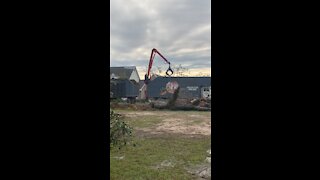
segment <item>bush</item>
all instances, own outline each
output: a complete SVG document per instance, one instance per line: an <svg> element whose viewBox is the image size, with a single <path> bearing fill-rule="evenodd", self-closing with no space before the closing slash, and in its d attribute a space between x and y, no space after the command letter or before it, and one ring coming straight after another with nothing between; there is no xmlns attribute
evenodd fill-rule
<svg viewBox="0 0 320 180"><path fill-rule="evenodd" d="M125 145L130 141L132 134L132 128L127 125L123 120L123 118L120 114L116 113L112 110L110 110L110 148L117 147L120 149L121 147Z"/></svg>

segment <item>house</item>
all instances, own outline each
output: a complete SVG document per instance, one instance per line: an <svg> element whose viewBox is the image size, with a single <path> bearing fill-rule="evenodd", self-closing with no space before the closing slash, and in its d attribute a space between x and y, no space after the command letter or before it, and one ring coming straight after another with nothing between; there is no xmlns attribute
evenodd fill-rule
<svg viewBox="0 0 320 180"><path fill-rule="evenodd" d="M147 93L149 98L169 98L171 94L167 94L161 95L162 90L166 88L166 83L176 81L179 85L180 89L179 94L179 98L184 98L188 99L197 98L206 98L211 99L211 77L158 77L153 80L149 82L148 87Z"/></svg>
<svg viewBox="0 0 320 180"><path fill-rule="evenodd" d="M140 79L138 72L135 66L127 66L123 67L110 67L110 79L114 79L129 80L133 80L139 83Z"/></svg>
<svg viewBox="0 0 320 180"><path fill-rule="evenodd" d="M134 99L138 96L139 92L139 85L140 79L139 75L135 66L126 66L124 67L110 67L110 98L123 98Z"/></svg>

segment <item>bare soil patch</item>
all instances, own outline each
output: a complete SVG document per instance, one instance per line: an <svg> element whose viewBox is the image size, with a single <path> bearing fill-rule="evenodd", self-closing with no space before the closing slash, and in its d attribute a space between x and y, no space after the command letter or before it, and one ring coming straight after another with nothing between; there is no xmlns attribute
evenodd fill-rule
<svg viewBox="0 0 320 180"><path fill-rule="evenodd" d="M187 113L182 111L174 112L176 111L138 111L134 112L123 112L125 117L133 118L137 118L147 116L161 118L161 122L153 125L149 127L140 128L136 127L137 130L141 130L148 133L153 134L160 134L167 133L191 135L211 135L211 112L201 113L196 111Z"/></svg>
<svg viewBox="0 0 320 180"><path fill-rule="evenodd" d="M191 134L195 134L210 135L211 133L211 126L210 122L209 124L205 122L206 118L200 119L204 121L203 122L190 124L188 122L188 119L170 118L169 119L165 119L159 126L155 128L156 131L154 132L168 132L172 133ZM192 120L189 120L190 121L192 122Z"/></svg>

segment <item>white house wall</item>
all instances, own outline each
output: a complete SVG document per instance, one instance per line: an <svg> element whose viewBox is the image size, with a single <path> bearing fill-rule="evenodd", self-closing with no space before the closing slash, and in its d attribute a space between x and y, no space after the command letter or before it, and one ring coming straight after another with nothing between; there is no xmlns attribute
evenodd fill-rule
<svg viewBox="0 0 320 180"><path fill-rule="evenodd" d="M129 79L132 80L134 80L139 83L140 79L138 74L136 70L134 70L131 75Z"/></svg>

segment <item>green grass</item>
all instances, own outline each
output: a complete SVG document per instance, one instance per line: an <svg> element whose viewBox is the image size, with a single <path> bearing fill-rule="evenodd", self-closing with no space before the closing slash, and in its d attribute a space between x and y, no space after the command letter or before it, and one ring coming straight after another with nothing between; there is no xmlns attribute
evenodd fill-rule
<svg viewBox="0 0 320 180"><path fill-rule="evenodd" d="M194 179L187 171L186 168L194 165L203 163L203 162L206 157L206 152L210 147L210 137L196 138L189 138L170 136L165 137L167 138L159 137L139 139L135 137L134 141L137 143L136 147L128 146L120 150L116 149L111 150L110 158L110 167L111 179ZM165 161L170 161L175 167L161 167L160 163ZM121 160L113 158L111 157L119 157L124 156Z"/></svg>
<svg viewBox="0 0 320 180"><path fill-rule="evenodd" d="M195 176L188 172L188 169L204 163L204 160L207 156L206 150L210 149L211 137L209 136L197 136L193 137L184 135L170 134L164 134L149 136L148 134L144 134L144 136L138 136L134 131L133 142L137 145L135 146L129 145L121 149L112 149L110 153L110 176L112 180L143 179L187 179L196 179ZM181 117L192 114L203 115L208 115L208 113L202 112L175 112L169 111L164 113L167 115L150 115L127 117L125 120L134 128L155 127L168 116ZM161 166L165 162L170 162L172 166ZM195 120L191 123L200 123L200 120ZM120 114L128 111L122 111L115 110ZM114 157L123 157L123 159L118 159Z"/></svg>
<svg viewBox="0 0 320 180"><path fill-rule="evenodd" d="M147 115L143 116L142 118L142 116L131 118L127 118L126 117L127 121L126 121L130 126L135 127L143 128L148 127L155 126L162 121L162 118L160 117L150 115ZM127 120L129 119L131 120Z"/></svg>

